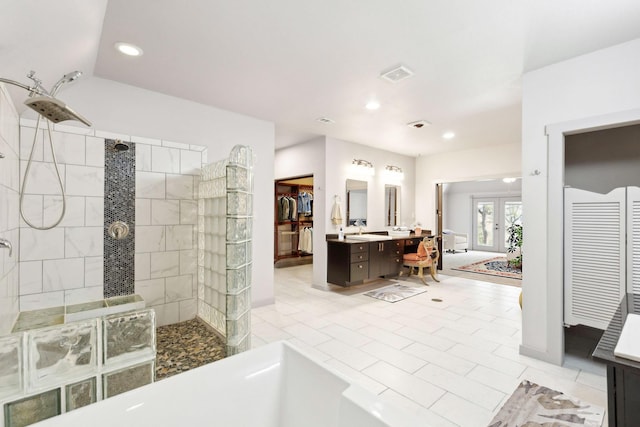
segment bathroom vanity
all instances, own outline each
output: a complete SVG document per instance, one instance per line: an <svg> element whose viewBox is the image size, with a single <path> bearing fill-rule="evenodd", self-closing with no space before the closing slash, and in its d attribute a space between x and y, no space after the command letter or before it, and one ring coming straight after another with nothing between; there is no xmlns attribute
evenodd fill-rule
<svg viewBox="0 0 640 427"><path fill-rule="evenodd" d="M426 234L422 236L389 236L384 232L379 234L347 235L344 240L339 240L332 235L327 235L327 283L343 286L349 286L363 283L364 281L377 279L383 277L395 277L400 274L403 264L403 254L417 251L417 246Z"/></svg>
<svg viewBox="0 0 640 427"><path fill-rule="evenodd" d="M593 353L593 358L598 361L604 362L607 366L608 423L609 427L630 427L640 425L640 384L640 362L625 358L616 356L614 352L628 313L640 314L640 294L629 294L624 297Z"/></svg>

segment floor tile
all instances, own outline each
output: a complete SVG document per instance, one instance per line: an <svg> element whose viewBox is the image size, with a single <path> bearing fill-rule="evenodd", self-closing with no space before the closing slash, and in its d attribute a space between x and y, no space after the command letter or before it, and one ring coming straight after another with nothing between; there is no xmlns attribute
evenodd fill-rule
<svg viewBox="0 0 640 427"><path fill-rule="evenodd" d="M416 376L440 387L448 392L471 402L487 410L492 411L501 403L506 394L471 379L451 372L435 365L430 364L415 372Z"/></svg>
<svg viewBox="0 0 640 427"><path fill-rule="evenodd" d="M339 325L331 324L321 329L320 331L344 343L357 347L361 346L368 343L372 341L372 339L366 336L353 331L343 326Z"/></svg>
<svg viewBox="0 0 640 427"><path fill-rule="evenodd" d="M450 393L449 392L430 407L430 410L461 427L476 427L487 426L493 417L491 412L475 404Z"/></svg>
<svg viewBox="0 0 640 427"><path fill-rule="evenodd" d="M438 350L421 343L415 343L404 349L404 351L432 364L441 367L457 374L464 375L473 370L477 365L477 364L456 356L454 356L444 351Z"/></svg>
<svg viewBox="0 0 640 427"><path fill-rule="evenodd" d="M457 425L429 410L391 389L386 389L380 396L381 400L404 410L417 416L423 423L415 427L457 427Z"/></svg>
<svg viewBox="0 0 640 427"><path fill-rule="evenodd" d="M361 347L361 350L370 354L380 360L388 363L409 373L413 373L428 363L424 360L385 344L375 341L372 342Z"/></svg>
<svg viewBox="0 0 640 427"><path fill-rule="evenodd" d="M386 401L418 415L426 427L485 427L523 378L531 380L593 404L606 407L606 379L604 366L573 352L565 354L565 366L558 366L518 354L521 338L521 312L517 302L520 288L441 274L441 283L430 283L427 292L393 304L361 295L368 285L356 289L338 288L329 291L312 288L312 265L275 269L275 304L252 309L252 343L254 347L278 340L286 340L311 357L324 363Z"/></svg>
<svg viewBox="0 0 640 427"><path fill-rule="evenodd" d="M335 339L331 340L316 346L317 349L344 363L354 369L360 371L373 364L378 360L373 356L358 349Z"/></svg>
<svg viewBox="0 0 640 427"><path fill-rule="evenodd" d="M419 378L389 364L381 361L366 369L362 372L379 382L386 385L398 393L427 408L434 404L437 400L445 394L444 390Z"/></svg>
<svg viewBox="0 0 640 427"><path fill-rule="evenodd" d="M412 340L401 336L396 333L390 332L379 328L378 326L369 325L364 327L357 330L357 332L370 338L381 343L385 344L397 349L401 349L413 343Z"/></svg>

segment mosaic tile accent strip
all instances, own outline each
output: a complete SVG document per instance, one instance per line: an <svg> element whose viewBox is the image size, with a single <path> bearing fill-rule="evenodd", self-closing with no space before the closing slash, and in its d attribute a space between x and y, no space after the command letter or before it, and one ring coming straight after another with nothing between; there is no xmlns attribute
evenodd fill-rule
<svg viewBox="0 0 640 427"><path fill-rule="evenodd" d="M104 298L134 294L134 290L135 216L135 143L118 140L105 139L105 188L104 211ZM108 230L110 225L117 221L121 221L129 225L129 233L125 238L118 240L110 236Z"/></svg>

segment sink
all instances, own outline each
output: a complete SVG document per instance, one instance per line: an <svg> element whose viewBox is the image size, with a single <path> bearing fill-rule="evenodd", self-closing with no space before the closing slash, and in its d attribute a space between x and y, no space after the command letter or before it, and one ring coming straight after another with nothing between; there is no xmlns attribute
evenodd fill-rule
<svg viewBox="0 0 640 427"><path fill-rule="evenodd" d="M372 241L391 240L392 238L393 237L387 235L369 234L354 234L356 235L351 235L345 236L349 239L355 240Z"/></svg>

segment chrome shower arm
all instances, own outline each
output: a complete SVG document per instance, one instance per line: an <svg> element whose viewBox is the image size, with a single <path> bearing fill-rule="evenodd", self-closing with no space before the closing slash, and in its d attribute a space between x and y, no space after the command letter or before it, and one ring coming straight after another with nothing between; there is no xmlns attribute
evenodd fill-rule
<svg viewBox="0 0 640 427"><path fill-rule="evenodd" d="M1 82L17 86L26 90L30 92L31 95L47 95L49 94L38 85L33 87L13 80L0 77L0 82Z"/></svg>

